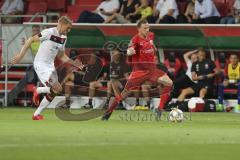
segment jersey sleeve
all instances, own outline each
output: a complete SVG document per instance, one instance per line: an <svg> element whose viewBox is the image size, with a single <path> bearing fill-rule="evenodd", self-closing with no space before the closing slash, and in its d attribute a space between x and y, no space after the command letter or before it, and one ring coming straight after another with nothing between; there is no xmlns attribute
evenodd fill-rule
<svg viewBox="0 0 240 160"><path fill-rule="evenodd" d="M133 37L130 41L128 48L134 48L132 49L137 50L138 42L137 38L135 37Z"/></svg>
<svg viewBox="0 0 240 160"><path fill-rule="evenodd" d="M60 49L60 51L64 51L63 52L65 51L65 46L67 42L67 38L66 38L64 43Z"/></svg>
<svg viewBox="0 0 240 160"><path fill-rule="evenodd" d="M211 59L209 63L210 63L211 70L213 71L216 67L215 63L214 63Z"/></svg>
<svg viewBox="0 0 240 160"><path fill-rule="evenodd" d="M149 32L149 36L150 40L154 40L155 36L153 32Z"/></svg>
<svg viewBox="0 0 240 160"><path fill-rule="evenodd" d="M41 33L38 34L38 35L41 42L45 40L49 39L51 33L50 32L48 29L43 30Z"/></svg>

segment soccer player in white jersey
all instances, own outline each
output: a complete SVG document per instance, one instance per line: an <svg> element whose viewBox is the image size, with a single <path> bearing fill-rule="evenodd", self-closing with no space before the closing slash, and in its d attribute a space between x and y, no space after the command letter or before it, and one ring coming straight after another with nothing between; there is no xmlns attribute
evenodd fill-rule
<svg viewBox="0 0 240 160"><path fill-rule="evenodd" d="M77 63L71 60L65 53L65 46L67 38L66 35L71 30L72 26L72 21L66 16L61 16L58 21L57 27L49 28L44 30L39 34L29 38L24 45L19 53L14 56L12 63L15 64L19 62L23 58L26 53L32 42L39 41L40 39L40 46L33 63L34 64L34 68L37 74L39 79L44 86L45 87L38 87L37 90L38 93L46 93L46 95L42 101L40 102L39 106L33 115L32 120L43 120L44 118L40 113L48 106L55 96L55 95L59 94L62 90L62 86L58 81L58 79L54 65L54 61L56 56L61 59L63 63L69 63L77 68L82 69L83 67L82 63Z"/></svg>

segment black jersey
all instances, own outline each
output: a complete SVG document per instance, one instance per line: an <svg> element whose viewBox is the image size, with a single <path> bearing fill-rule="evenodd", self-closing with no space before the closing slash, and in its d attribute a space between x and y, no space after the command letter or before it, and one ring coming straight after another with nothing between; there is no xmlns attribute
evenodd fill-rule
<svg viewBox="0 0 240 160"><path fill-rule="evenodd" d="M206 59L200 62L201 61L198 61L193 63L191 70L191 72L195 72L197 75L198 76L205 76L211 73L214 73L214 69L216 68L215 64L212 60L208 59ZM205 82L212 83L213 79L212 77L211 79L207 79L199 80L199 82Z"/></svg>

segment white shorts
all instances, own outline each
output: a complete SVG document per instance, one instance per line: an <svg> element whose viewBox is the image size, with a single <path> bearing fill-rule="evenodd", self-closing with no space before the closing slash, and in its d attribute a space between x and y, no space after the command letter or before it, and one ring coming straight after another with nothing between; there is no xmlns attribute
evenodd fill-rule
<svg viewBox="0 0 240 160"><path fill-rule="evenodd" d="M54 83L58 82L58 78L56 70L54 66L45 64L34 63L34 68L37 74L39 79L44 86L50 86L48 85L52 86Z"/></svg>

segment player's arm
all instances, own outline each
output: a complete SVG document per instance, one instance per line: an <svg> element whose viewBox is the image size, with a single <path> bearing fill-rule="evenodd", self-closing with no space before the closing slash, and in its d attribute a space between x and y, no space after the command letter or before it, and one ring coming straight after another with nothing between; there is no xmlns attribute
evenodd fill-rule
<svg viewBox="0 0 240 160"><path fill-rule="evenodd" d="M195 50L187 52L183 55L185 62L186 63L190 60L190 56L198 51L199 50Z"/></svg>
<svg viewBox="0 0 240 160"><path fill-rule="evenodd" d="M40 40L39 36L37 35L30 37L25 43L22 48L20 52L14 56L12 60L12 64L14 64L19 63L26 54L28 49L29 49L32 43Z"/></svg>
<svg viewBox="0 0 240 160"><path fill-rule="evenodd" d="M210 63L210 67L213 71L214 72L209 74L208 73L207 78L212 78L217 75L221 73L220 69L218 69L213 61L210 61L209 65Z"/></svg>
<svg viewBox="0 0 240 160"><path fill-rule="evenodd" d="M155 53L157 53L157 48L154 43L155 36L153 32L149 32L149 34L150 42L153 47Z"/></svg>
<svg viewBox="0 0 240 160"><path fill-rule="evenodd" d="M127 51L127 56L131 56L135 54L136 54L136 50L137 46L136 48L137 44L137 40L134 38L130 41Z"/></svg>
<svg viewBox="0 0 240 160"><path fill-rule="evenodd" d="M64 51L59 51L58 55L57 55L59 59L62 59L60 60L64 63L68 63L73 66L80 69L81 71L83 69L84 65L83 66L82 62L76 61L74 61L67 56Z"/></svg>
<svg viewBox="0 0 240 160"><path fill-rule="evenodd" d="M191 72L192 78L193 81L197 81L205 79L204 78L204 76L200 75L199 77L196 72Z"/></svg>

